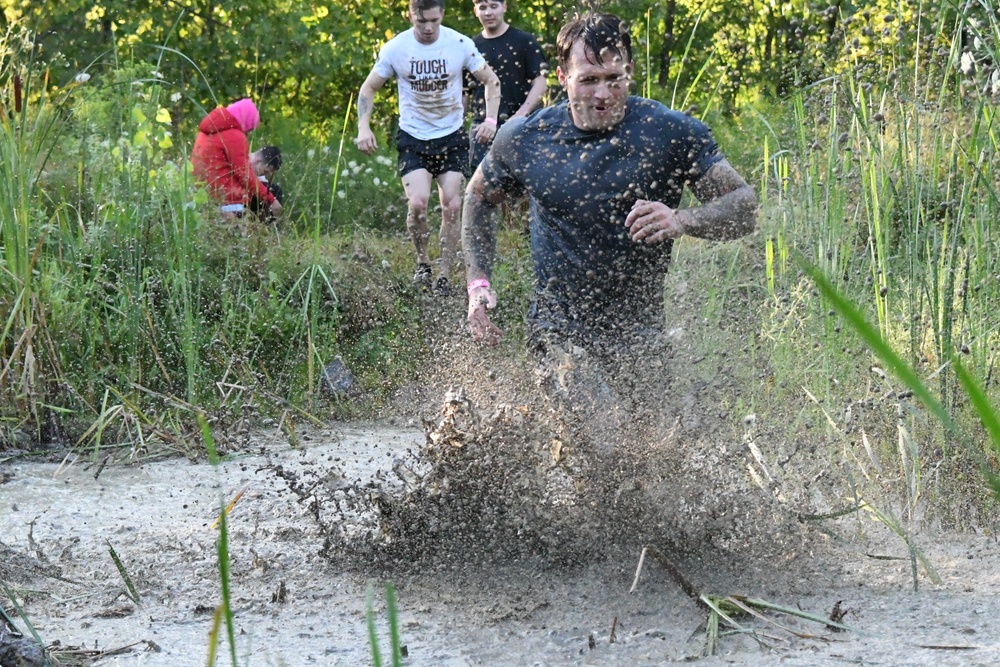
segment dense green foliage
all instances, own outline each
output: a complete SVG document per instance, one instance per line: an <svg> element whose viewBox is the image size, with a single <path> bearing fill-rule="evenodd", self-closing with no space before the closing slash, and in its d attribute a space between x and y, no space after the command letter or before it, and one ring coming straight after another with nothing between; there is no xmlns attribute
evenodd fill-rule
<svg viewBox="0 0 1000 667"><path fill-rule="evenodd" d="M346 2L332 7L282 0L270 3L27 2L0 0L11 25L0 48L0 442L20 431L36 438L67 437L97 447L105 441L184 443L199 409L209 409L224 425L262 409L290 430L295 419L342 408L321 399L321 368L339 354L355 372L371 406L381 404L393 388L417 375L429 329L439 325L409 284L413 258L401 224L405 209L390 147L371 160L354 151L351 100L382 40L407 26L401 7ZM627 1L606 5L634 22L638 92L707 117L727 155L758 189L762 205L759 234L722 248L685 241L674 269L700 288L700 322L724 329L731 321L750 357L729 409L785 419L783 438L816 438L815 422L828 423L825 437L854 456L875 479L895 479L908 511L928 492L927 470L961 483L976 466L996 467L994 455L960 388L971 385L950 367L956 353L989 396L994 395L1000 267L1000 164L994 123L1000 83L996 13L988 2L953 5L686 2L675 0L650 7ZM288 158L278 181L291 186L281 225L220 226L186 162L194 127L206 108L244 94L260 100L264 121L253 140L282 145ZM952 440L930 426L793 261L796 252L817 268L876 325L883 339L920 374L974 445L956 452ZM502 323L516 332L530 286L524 239L513 230L504 236L496 280L501 289ZM551 44L569 3L538 1L513 4L509 17ZM471 33L475 21L468 2L449 4L447 23ZM384 91L375 110L384 137L392 125L391 93Z"/></svg>
<svg viewBox="0 0 1000 667"><path fill-rule="evenodd" d="M219 3L188 0L157 2L122 0L78 1L0 0L7 21L17 20L36 34L41 58L52 68L50 85L63 86L82 70L103 74L122 60L154 61L166 92L182 96L169 107L176 123L184 125L217 103L248 95L261 102L266 114L312 121L314 129L335 134L351 96L359 88L380 45L397 32L408 28L405 3L371 3L352 0L331 4L289 0ZM729 112L760 95L784 95L832 74L852 73L871 80L918 57L925 62L947 47L956 27L958 7L950 3L817 1L810 0L735 2L723 0L671 0L653 5L623 0L593 4L632 21L639 86L655 85L667 95L679 90L701 105L719 104ZM508 19L539 37L552 56L556 34L565 17L581 9L579 3L562 0L524 0L510 3ZM469 35L479 30L470 0L447 4L446 24ZM975 13L976 3L967 3L965 14Z"/></svg>

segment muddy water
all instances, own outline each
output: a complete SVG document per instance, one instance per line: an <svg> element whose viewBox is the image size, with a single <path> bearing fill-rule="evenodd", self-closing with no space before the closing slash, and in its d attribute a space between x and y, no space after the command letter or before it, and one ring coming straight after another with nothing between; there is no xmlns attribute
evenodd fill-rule
<svg viewBox="0 0 1000 667"><path fill-rule="evenodd" d="M81 461L61 464L7 460L0 467L0 543L8 549L2 572L14 584L30 619L45 642L100 651L138 644L124 653L98 658L98 665L205 665L212 612L221 599L214 523L219 507L245 488L229 519L231 575L238 662L242 665L370 665L365 619L366 593L375 581L319 555L322 542L309 508L274 473L274 465L300 470L338 468L349 476L376 479L390 474L393 461L424 443L419 430L379 425L305 433L302 449L290 449L263 434L254 453L236 455L215 466L178 459L145 464L109 465L99 473ZM771 625L749 623L758 635L725 639L721 656L701 660L704 665L1000 665L1000 550L991 536L926 535L917 537L942 576L940 586L921 580L921 593L912 594L908 563L865 558L863 548L890 555L900 551L896 543L839 546L818 542L782 562L746 564L688 557L689 574L706 592L747 594L825 614L840 600L856 633L834 633L803 621L782 622L813 638L797 637ZM644 665L684 660L698 653L703 614L656 565L646 564L637 593L629 594L638 555L568 568L526 559L483 568L452 561L396 573L402 636L409 665ZM139 604L131 602L107 549L111 543L141 595ZM374 605L386 652L384 600L377 594ZM337 489L342 479L333 475L322 482Z"/></svg>

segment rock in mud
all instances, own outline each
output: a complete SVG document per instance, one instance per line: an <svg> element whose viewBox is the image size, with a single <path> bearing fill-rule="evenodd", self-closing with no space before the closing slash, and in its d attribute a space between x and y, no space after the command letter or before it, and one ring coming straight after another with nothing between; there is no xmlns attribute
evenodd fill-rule
<svg viewBox="0 0 1000 667"><path fill-rule="evenodd" d="M354 393L356 389L356 385L352 374L347 366L340 357L337 357L324 368L322 376L322 385L324 390L330 395L336 398L342 399L348 397Z"/></svg>
<svg viewBox="0 0 1000 667"><path fill-rule="evenodd" d="M0 630L0 667L41 667L46 664L44 649L31 639L24 637L16 637Z"/></svg>
<svg viewBox="0 0 1000 667"><path fill-rule="evenodd" d="M8 429L4 428L0 430L0 451L11 450L25 450L30 449L33 441L32 437L25 431L18 429Z"/></svg>

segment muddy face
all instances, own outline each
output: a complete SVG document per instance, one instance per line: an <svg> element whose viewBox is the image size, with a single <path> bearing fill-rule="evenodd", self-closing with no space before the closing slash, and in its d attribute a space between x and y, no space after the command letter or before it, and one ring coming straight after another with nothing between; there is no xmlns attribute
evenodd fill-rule
<svg viewBox="0 0 1000 667"><path fill-rule="evenodd" d="M632 63L624 61L620 54L607 52L603 53L600 64L594 54L588 53L583 42L579 41L572 46L566 66L557 68L557 75L568 96L572 118L577 128L587 131L605 131L617 125L624 117L631 79Z"/></svg>

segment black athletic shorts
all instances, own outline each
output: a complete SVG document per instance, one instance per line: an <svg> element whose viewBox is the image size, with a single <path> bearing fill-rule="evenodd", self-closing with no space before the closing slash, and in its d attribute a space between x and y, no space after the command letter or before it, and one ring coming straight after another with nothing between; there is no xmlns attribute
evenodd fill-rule
<svg viewBox="0 0 1000 667"><path fill-rule="evenodd" d="M424 169L435 177L447 172L456 172L469 176L469 137L463 127L453 133L444 137L425 141L416 138L401 129L397 131L398 172L401 177L415 170Z"/></svg>

